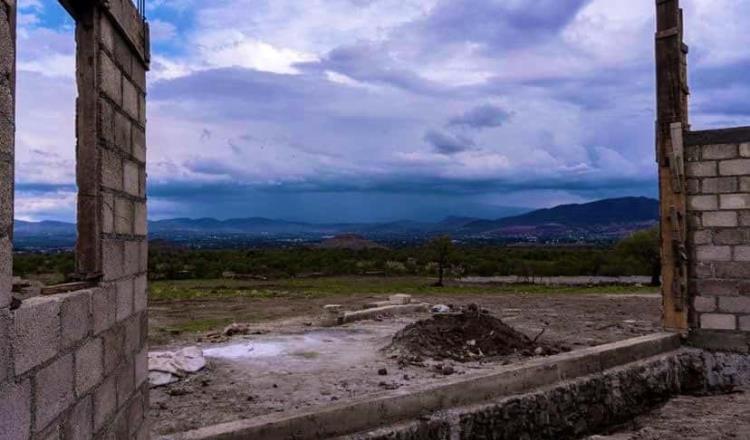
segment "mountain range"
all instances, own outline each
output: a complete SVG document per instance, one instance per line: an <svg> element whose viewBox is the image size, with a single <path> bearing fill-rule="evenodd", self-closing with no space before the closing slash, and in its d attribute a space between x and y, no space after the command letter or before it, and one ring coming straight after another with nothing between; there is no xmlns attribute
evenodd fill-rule
<svg viewBox="0 0 750 440"><path fill-rule="evenodd" d="M354 233L375 239L412 237L416 238L443 233L459 238L498 239L502 238L546 241L564 239L583 241L620 237L632 231L654 225L658 221L659 205L658 200L642 197L627 197L580 204L570 204L532 211L519 215L492 220L468 217L449 217L437 222L422 222L406 220L380 223L338 223L320 224L261 218L246 218L223 220L208 218L195 219L183 218L149 221L149 233L152 238L170 240L200 237L239 236L267 238L280 237L298 237L315 238L347 233ZM65 238L75 237L75 224L51 221L31 222L17 220L15 224L15 241L33 240L40 243L47 239L56 242Z"/></svg>

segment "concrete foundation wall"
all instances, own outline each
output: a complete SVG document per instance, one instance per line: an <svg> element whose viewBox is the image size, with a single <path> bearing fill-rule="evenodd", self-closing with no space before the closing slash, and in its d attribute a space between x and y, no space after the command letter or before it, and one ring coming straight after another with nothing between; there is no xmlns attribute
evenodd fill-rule
<svg viewBox="0 0 750 440"><path fill-rule="evenodd" d="M24 300L20 305L11 307L11 264L13 124L14 14L15 0L0 0L0 221L0 440L148 439L149 435L146 413L148 409L146 283L147 244L146 240L145 153L145 72L148 67L148 28L130 0L63 2L76 21L78 101L77 108L77 178L79 189L77 273L96 287L85 290Z"/></svg>
<svg viewBox="0 0 750 440"><path fill-rule="evenodd" d="M337 440L428 440L481 439L546 439L553 440L578 439L626 422L681 393L708 393L750 383L750 357L730 354L716 354L688 349L626 365L601 374L561 383L535 392L497 400L493 402L436 413L421 421L410 422L369 432L342 437Z"/></svg>
<svg viewBox="0 0 750 440"><path fill-rule="evenodd" d="M694 330L694 340L701 345L711 348L750 352L750 131L736 129L693 133L687 137L686 158L688 221L689 282L692 299L691 325Z"/></svg>

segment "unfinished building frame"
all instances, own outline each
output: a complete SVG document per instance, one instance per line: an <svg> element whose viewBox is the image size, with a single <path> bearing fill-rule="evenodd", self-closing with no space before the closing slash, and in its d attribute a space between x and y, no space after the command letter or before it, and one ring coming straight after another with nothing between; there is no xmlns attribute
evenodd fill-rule
<svg viewBox="0 0 750 440"><path fill-rule="evenodd" d="M689 94L687 61L688 49L683 40L683 15L678 0L657 0L656 64L657 68L657 158L660 184L664 322L666 329L682 332L696 345L710 349L750 352L750 127L697 131L691 131L688 102Z"/></svg>
<svg viewBox="0 0 750 440"><path fill-rule="evenodd" d="M0 0L0 421L0 438L10 440L61 438L65 440L95 438L144 439L149 436L145 415L148 409L146 283L147 260L145 179L146 175L145 108L146 74L149 64L149 28L132 0L60 0L76 22L77 63L76 144L78 199L78 240L76 248L76 276L80 282L50 290L49 294L27 299L16 305L12 301L12 256L15 60L15 32L16 0Z"/></svg>

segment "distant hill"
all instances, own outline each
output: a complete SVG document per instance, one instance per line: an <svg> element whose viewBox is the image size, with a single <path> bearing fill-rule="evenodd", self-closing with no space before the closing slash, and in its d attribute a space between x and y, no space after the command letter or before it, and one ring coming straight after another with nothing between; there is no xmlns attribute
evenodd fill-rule
<svg viewBox="0 0 750 440"><path fill-rule="evenodd" d="M547 209L541 209L517 216L504 218L492 221L482 220L471 222L463 226L462 229L475 232L481 232L514 227L534 227L545 226L552 227L556 226L566 228L574 227L581 228L648 223L658 221L659 215L659 204L658 200L642 197L628 197L624 198L609 199L583 204L576 204L562 205Z"/></svg>
<svg viewBox="0 0 750 440"><path fill-rule="evenodd" d="M377 249L384 249L386 247L369 240L357 234L341 234L329 239L324 240L319 246L320 248L327 249L345 249L354 250Z"/></svg>
<svg viewBox="0 0 750 440"><path fill-rule="evenodd" d="M441 234L449 234L459 239L469 240L500 239L543 242L561 240L573 242L617 239L631 232L657 224L660 204L657 200L643 197L627 197L580 204L570 204L532 211L524 214L492 220L451 216L437 222L400 221L376 223L317 224L255 217L224 220L209 218L194 219L180 218L148 222L151 239L189 244L199 237L202 244L210 246L213 241L218 247L239 243L247 237L267 240L282 239L289 243L299 238L315 242L343 234L353 234L365 241L376 239L382 242L407 242ZM36 223L17 220L15 226L15 241L19 244L34 248L72 246L76 233L75 224L48 221ZM334 238L330 244L334 246L343 245L356 240Z"/></svg>

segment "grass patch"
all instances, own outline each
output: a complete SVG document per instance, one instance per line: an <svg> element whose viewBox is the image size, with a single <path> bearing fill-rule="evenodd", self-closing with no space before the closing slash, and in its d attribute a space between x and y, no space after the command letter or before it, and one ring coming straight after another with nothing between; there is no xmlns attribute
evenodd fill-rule
<svg viewBox="0 0 750 440"><path fill-rule="evenodd" d="M431 286L435 279L419 277L327 277L311 279L289 279L269 281L239 280L192 280L158 281L150 282L150 300L155 301L173 301L236 298L262 299L281 298L304 298L372 295L385 295L399 293L428 296L451 296L471 294L613 294L658 293L658 288L647 286L621 286L617 285L595 286L553 286L516 284L510 285L485 285L451 282L442 288Z"/></svg>

